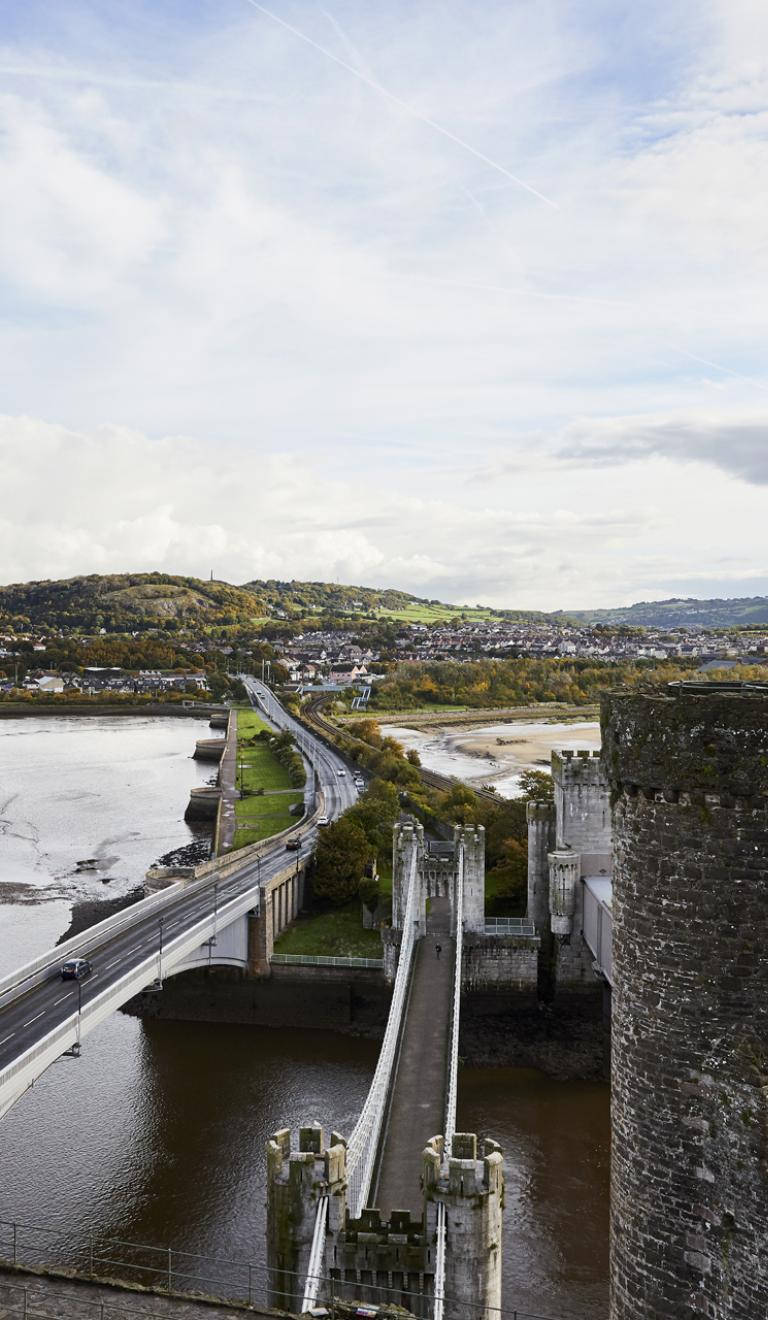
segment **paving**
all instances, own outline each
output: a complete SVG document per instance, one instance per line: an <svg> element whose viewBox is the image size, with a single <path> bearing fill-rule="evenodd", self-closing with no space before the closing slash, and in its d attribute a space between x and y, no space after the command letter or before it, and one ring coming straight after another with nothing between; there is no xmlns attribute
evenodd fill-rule
<svg viewBox="0 0 768 1320"><path fill-rule="evenodd" d="M54 1275L36 1275L28 1272L0 1269L0 1320L17 1320L20 1316L28 1320L243 1320L246 1316L267 1317L272 1320L281 1313L246 1305L242 1307L137 1291Z"/></svg>
<svg viewBox="0 0 768 1320"><path fill-rule="evenodd" d="M237 799L236 779L237 769L237 712L233 710L230 714L226 745L219 766L218 784L221 790L221 803L219 817L219 829L218 850L220 855L231 850L235 843L236 822L235 803Z"/></svg>
<svg viewBox="0 0 768 1320"><path fill-rule="evenodd" d="M428 934L416 944L409 1003L380 1165L377 1189L372 1200L386 1218L393 1210L409 1210L419 1216L422 1208L420 1184L423 1149L430 1137L443 1132L444 1126L447 1063L450 1045L455 946L450 934L450 907L448 899L432 899L428 922Z"/></svg>

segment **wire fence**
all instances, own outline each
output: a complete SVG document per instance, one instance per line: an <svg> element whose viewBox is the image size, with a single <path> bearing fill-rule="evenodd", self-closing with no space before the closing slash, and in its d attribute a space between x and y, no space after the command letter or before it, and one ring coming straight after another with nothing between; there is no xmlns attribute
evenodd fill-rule
<svg viewBox="0 0 768 1320"><path fill-rule="evenodd" d="M80 1320L117 1320L141 1314L148 1320L166 1320L171 1312L163 1298L177 1296L259 1307L280 1305L281 1297L303 1294L304 1280L286 1270L277 1271L257 1262L185 1250L178 1247L152 1245L94 1233L83 1234L78 1228L0 1220L0 1314L40 1317ZM423 1289L423 1276L390 1274L388 1285L373 1282L370 1277L341 1277L338 1270L325 1270L318 1279L316 1302L335 1320L344 1320L355 1313L351 1302L379 1305L377 1320L403 1319L399 1306L422 1320L432 1317L433 1293ZM547 1316L508 1306L471 1308L445 1297L445 1320L578 1320L573 1316ZM97 1286L138 1285L150 1294L116 1300L110 1295L89 1296L88 1283ZM8 1277L11 1269L65 1271L75 1277L64 1282L54 1276L31 1280L28 1274ZM73 1290L77 1290L76 1304L69 1305ZM61 1304L52 1309L51 1300L60 1297Z"/></svg>

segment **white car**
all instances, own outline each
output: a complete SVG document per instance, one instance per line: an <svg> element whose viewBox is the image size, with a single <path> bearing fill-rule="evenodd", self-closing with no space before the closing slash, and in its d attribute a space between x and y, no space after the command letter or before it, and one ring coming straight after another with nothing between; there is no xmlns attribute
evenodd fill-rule
<svg viewBox="0 0 768 1320"><path fill-rule="evenodd" d="M317 824L319 827L328 826L330 823L329 818L325 815L320 815L317 820Z"/></svg>
<svg viewBox="0 0 768 1320"><path fill-rule="evenodd" d="M338 769L336 774L340 777L344 777L346 774L346 770L342 769Z"/></svg>

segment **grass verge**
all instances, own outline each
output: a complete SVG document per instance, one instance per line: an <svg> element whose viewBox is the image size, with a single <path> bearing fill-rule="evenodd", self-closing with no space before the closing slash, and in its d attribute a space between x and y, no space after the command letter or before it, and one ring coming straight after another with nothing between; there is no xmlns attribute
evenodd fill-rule
<svg viewBox="0 0 768 1320"><path fill-rule="evenodd" d="M281 954L319 955L337 957L357 957L380 958L382 946L379 931L362 929L361 903L356 899L342 907L309 916L299 916L290 928L283 932L275 944L275 952Z"/></svg>

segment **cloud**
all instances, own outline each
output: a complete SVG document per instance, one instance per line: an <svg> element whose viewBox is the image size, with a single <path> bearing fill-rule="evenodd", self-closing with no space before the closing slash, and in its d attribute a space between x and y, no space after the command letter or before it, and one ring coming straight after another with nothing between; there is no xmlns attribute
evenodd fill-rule
<svg viewBox="0 0 768 1320"><path fill-rule="evenodd" d="M0 249L0 351L3 577L145 566L229 576L324 576L506 604L611 604L690 577L705 562L734 579L760 573L765 471L761 439L768 253L754 187L765 171L767 76L754 60L749 3L708 0L692 15L687 0L655 0L620 16L610 4L519 6L428 0L416 7L334 5L332 15L302 0L290 6L290 23L418 111L418 120L244 3L51 5L48 0L26 0L0 50L5 88L0 107ZM423 121L433 121L560 204L556 212ZM712 545L713 527L741 547L736 562L721 565Z"/></svg>
<svg viewBox="0 0 768 1320"><path fill-rule="evenodd" d="M557 443L556 456L570 463L592 467L611 467L652 457L659 457L678 462L708 464L754 485L768 485L768 411L762 416L735 418L704 416L684 417L622 417L574 422L567 427Z"/></svg>

